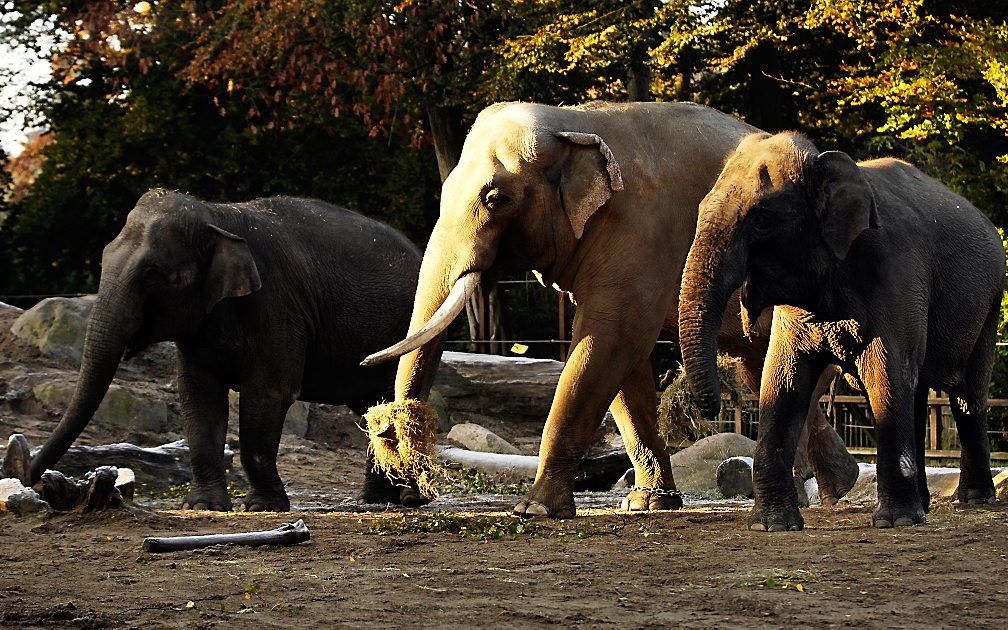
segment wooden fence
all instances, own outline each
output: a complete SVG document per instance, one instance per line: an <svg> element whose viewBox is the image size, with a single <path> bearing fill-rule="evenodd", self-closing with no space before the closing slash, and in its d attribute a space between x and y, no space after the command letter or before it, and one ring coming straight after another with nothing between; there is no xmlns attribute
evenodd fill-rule
<svg viewBox="0 0 1008 630"><path fill-rule="evenodd" d="M821 398L820 403L829 421L842 437L850 452L856 455L875 455L874 429L864 396L836 395L831 406L828 395ZM947 397L933 396L928 401L928 419L926 441L926 457L930 459L958 459L960 455L958 434L950 406L950 401ZM743 397L737 405L726 395L718 423L718 430L739 433L755 439L757 435L758 413L758 398L752 395ZM1008 465L1008 425L1005 421L1008 416L1008 399L991 399L988 403L988 433L992 450L992 461ZM992 430L990 426L1002 426L1002 430Z"/></svg>

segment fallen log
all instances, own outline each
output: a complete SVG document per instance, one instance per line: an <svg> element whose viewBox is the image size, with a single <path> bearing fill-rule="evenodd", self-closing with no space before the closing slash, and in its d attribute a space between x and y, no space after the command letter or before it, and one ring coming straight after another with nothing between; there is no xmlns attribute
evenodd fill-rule
<svg viewBox="0 0 1008 630"><path fill-rule="evenodd" d="M189 449L184 439L154 447L146 448L128 443L123 443L95 446L73 446L61 458L54 468L66 475L80 477L97 468L110 465L129 468L134 472L136 483L155 489L163 489L190 481L189 460ZM226 445L223 454L226 469L231 469L234 452Z"/></svg>
<svg viewBox="0 0 1008 630"><path fill-rule="evenodd" d="M157 553L198 549L216 545L241 545L245 546L280 545L292 545L307 541L310 537L310 531L300 518L296 523L286 523L278 528L272 530L229 534L216 534L174 537L147 537L143 542L143 549L148 552Z"/></svg>
<svg viewBox="0 0 1008 630"><path fill-rule="evenodd" d="M442 460L459 464L488 473L513 475L533 479L538 468L539 457L529 455L511 455L473 451L455 447L437 446L437 454ZM578 491L599 490L609 490L614 482L632 465L626 453L609 453L598 457L587 457L580 462L578 474L574 481L574 489Z"/></svg>

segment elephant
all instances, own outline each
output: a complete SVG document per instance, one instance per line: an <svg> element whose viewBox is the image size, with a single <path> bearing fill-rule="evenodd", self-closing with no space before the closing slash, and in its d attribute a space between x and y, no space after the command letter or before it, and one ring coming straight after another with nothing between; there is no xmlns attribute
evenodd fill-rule
<svg viewBox="0 0 1008 630"><path fill-rule="evenodd" d="M78 384L64 417L31 463L31 484L59 460L90 420L108 388L120 362L154 342L173 340L177 348L177 377L181 415L190 451L192 487L182 506L188 509L231 510L223 454L228 417L228 389L240 390L239 412L240 458L251 487L242 506L249 511L286 511L291 506L275 462L287 408L297 399L347 405L358 413L393 394L394 369L361 369L359 358L400 338L406 333L420 265L420 251L404 236L388 226L347 209L312 199L273 197L241 203L209 203L178 192L155 189L144 194L129 213L120 234L104 248L98 295L87 327ZM417 504L422 499L409 485L397 489L368 462L361 501Z"/></svg>
<svg viewBox="0 0 1008 630"><path fill-rule="evenodd" d="M365 360L372 364L400 357L395 386L396 401L425 397L440 357L440 336L479 284L489 284L506 271L532 271L543 283L567 294L576 305L569 359L564 366L543 433L535 482L513 511L522 516L571 517L577 512L571 482L607 407L612 411L635 468L635 484L622 503L629 510L673 509L681 506L665 445L656 430L657 409L650 354L661 330L676 332L680 278L695 229L698 203L711 186L724 160L744 136L758 130L729 115L692 103L592 103L567 108L527 103L499 103L482 110L464 142L460 160L443 184L439 215L423 258L408 338ZM763 352L742 338L750 374L758 374ZM819 468L849 476L849 460L840 466ZM816 439L840 440L834 431L823 432Z"/></svg>
<svg viewBox="0 0 1008 630"><path fill-rule="evenodd" d="M773 305L769 347L761 381L759 436L754 458L755 504L748 518L749 529L769 531L799 530L805 527L788 474L816 378L827 364L839 365L866 396L877 443L878 503L870 521L875 528L924 524L930 500L925 474L924 449L929 389L948 391L962 446L959 500L963 505L990 502L994 497L986 422L986 408L1005 273L1005 251L995 226L969 202L903 160L879 159L856 163L842 151L820 151L808 139L796 133L754 134L746 137L725 163L715 185L701 202L698 226L682 280L679 323L684 362L692 387L706 415L715 414L719 397L714 350L725 302L740 286L743 321Z"/></svg>

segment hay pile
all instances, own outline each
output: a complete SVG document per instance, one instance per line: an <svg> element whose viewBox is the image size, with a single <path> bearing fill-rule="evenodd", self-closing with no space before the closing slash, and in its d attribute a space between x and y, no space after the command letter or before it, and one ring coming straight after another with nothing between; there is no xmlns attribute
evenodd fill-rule
<svg viewBox="0 0 1008 630"><path fill-rule="evenodd" d="M410 399L405 401L381 404L370 408L364 417L369 438L369 446L379 467L395 482L406 480L415 482L420 492L429 499L438 497L435 480L444 476L443 467L435 456L435 446L439 418L436 410L425 401Z"/></svg>
<svg viewBox="0 0 1008 630"><path fill-rule="evenodd" d="M715 423L703 418L689 385L684 367L680 366L676 378L661 394L658 411L658 429L669 447L679 447L719 432ZM719 354L717 360L717 364L722 393L727 393L735 405L740 404L742 396L748 393L748 389L737 375L738 359Z"/></svg>

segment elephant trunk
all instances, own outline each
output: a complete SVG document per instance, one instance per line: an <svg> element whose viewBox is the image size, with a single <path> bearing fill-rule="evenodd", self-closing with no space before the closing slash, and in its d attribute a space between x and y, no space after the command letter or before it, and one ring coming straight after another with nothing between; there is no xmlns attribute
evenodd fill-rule
<svg viewBox="0 0 1008 630"><path fill-rule="evenodd" d="M86 331L79 377L72 400L61 421L31 462L31 484L36 484L46 470L57 463L90 421L109 388L129 339L137 327L139 308L133 308L134 302L128 299L123 300L122 292L110 289L100 292L89 319Z"/></svg>
<svg viewBox="0 0 1008 630"><path fill-rule="evenodd" d="M688 255L683 275L679 308L679 331L682 356L688 379L701 411L706 418L714 419L720 411L720 384L717 365L717 340L728 299L744 278L744 252L735 251L731 231L705 227L698 230L696 239Z"/></svg>

